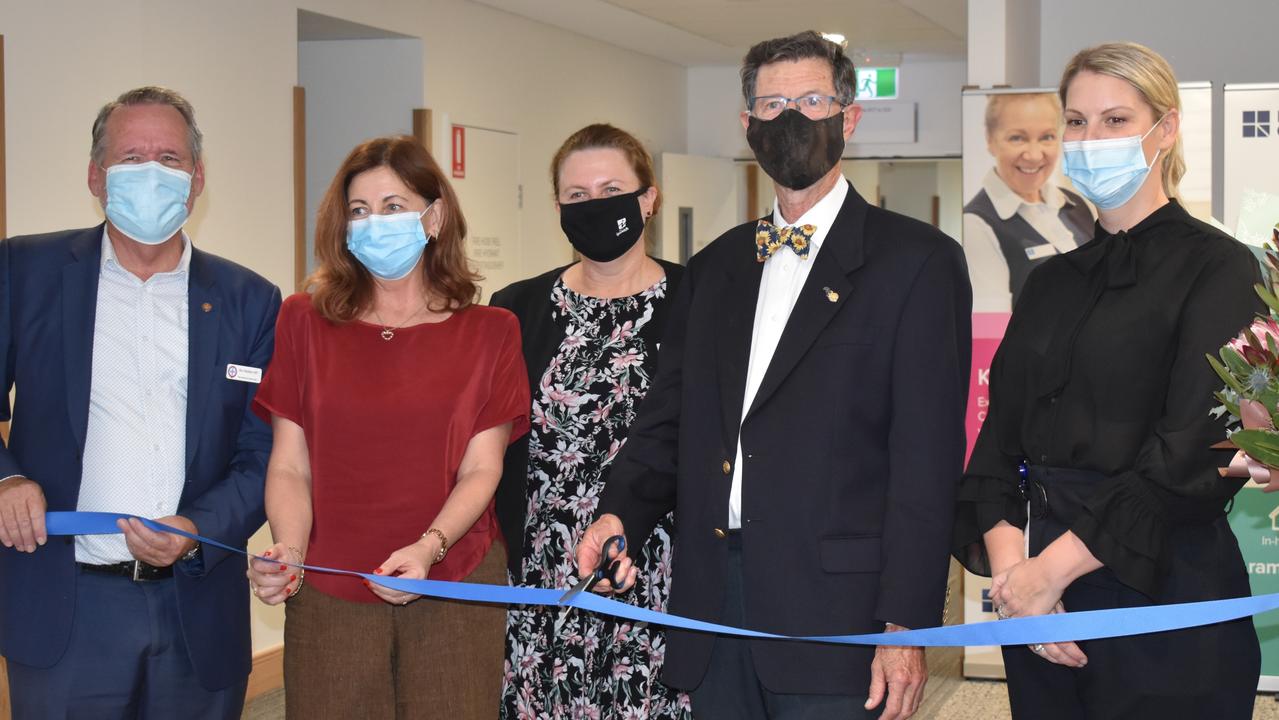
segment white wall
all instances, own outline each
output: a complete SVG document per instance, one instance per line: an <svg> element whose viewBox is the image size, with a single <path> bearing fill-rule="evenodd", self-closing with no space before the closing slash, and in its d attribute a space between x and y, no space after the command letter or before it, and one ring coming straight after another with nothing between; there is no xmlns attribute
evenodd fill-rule
<svg viewBox="0 0 1279 720"><path fill-rule="evenodd" d="M1040 63L1040 83L1055 87L1065 64L1074 53L1087 46L1114 40L1131 40L1150 46L1167 58L1182 81L1247 82L1269 82L1279 79L1279 65L1275 61L1274 40L1279 21L1279 4L1272 0L1217 0L1213 2L1168 2L1164 0L1141 0L1122 2L1111 0L1072 0L1072 2L1045 2L1041 8Z"/></svg>
<svg viewBox="0 0 1279 720"><path fill-rule="evenodd" d="M292 281L291 87L296 77L295 10L284 3L227 2L198 4L140 0L122 0L107 6L88 0L54 0L42 3L3 0L0 5L5 40L8 233L19 234L93 225L102 221L101 211L85 186L92 121L101 105L127 89L146 84L163 84L181 90L192 102L205 137L206 189L187 228L198 246L251 266L279 285Z"/></svg>
<svg viewBox="0 0 1279 720"><path fill-rule="evenodd" d="M1042 0L967 0L967 72L968 84L980 87L1004 86L1030 87L1038 84L1039 70L1039 38L1041 23L1040 7Z"/></svg>
<svg viewBox="0 0 1279 720"><path fill-rule="evenodd" d="M950 237L960 241L962 234L963 178L961 161L957 159L937 161L937 194L939 198L939 229Z"/></svg>
<svg viewBox="0 0 1279 720"><path fill-rule="evenodd" d="M412 110L423 106L423 47L420 39L379 39L298 42L298 84L305 88L306 111L307 245L310 262L307 270L313 269L315 216L319 203L343 159L357 144L372 137L412 133Z"/></svg>
<svg viewBox="0 0 1279 720"><path fill-rule="evenodd" d="M938 187L937 162L881 162L879 173L879 184L882 206L891 211L909 216L926 223L932 224L932 202Z"/></svg>
<svg viewBox="0 0 1279 720"><path fill-rule="evenodd" d="M704 66L687 68L686 104L687 114L687 150L689 154L725 158L753 158L739 119L744 107L738 66Z"/></svg>
<svg viewBox="0 0 1279 720"><path fill-rule="evenodd" d="M966 60L936 59L906 55L903 59L899 75L899 100L917 102L917 141L913 143L859 143L855 134L845 153L845 157L924 157L957 156L960 152L960 93L966 79ZM737 66L691 67L688 71L687 100L688 153L718 157L753 158L738 118L744 106Z"/></svg>
<svg viewBox="0 0 1279 720"><path fill-rule="evenodd" d="M159 83L182 91L193 103L206 138L207 187L188 229L200 247L249 266L288 291L293 275L292 87L298 82L297 11L298 7L422 38L424 103L468 124L512 130L521 134L520 167L525 168L524 237L540 248L526 269L529 274L569 261L571 250L558 229L546 167L555 149L570 132L591 121L611 121L636 133L654 153L686 151L685 69L463 0L390 0L222 1L121 0L108 4L88 0L0 1L5 40L8 231L14 235L96 224L102 217L85 186L90 126L99 106L128 88ZM255 649L280 643L280 614L255 605ZM252 545L259 548L267 540L262 532Z"/></svg>
<svg viewBox="0 0 1279 720"><path fill-rule="evenodd" d="M660 155L660 179L663 202L657 218L660 224L660 257L676 262L680 261L679 207L690 207L693 211L692 255L700 250L724 232L742 222L742 210L739 204L738 186L744 183L745 166L731 160L669 153Z"/></svg>
<svg viewBox="0 0 1279 720"><path fill-rule="evenodd" d="M1066 62L1080 49L1111 40L1132 40L1153 48L1170 61L1180 81L1210 81L1214 83L1214 128L1223 128L1221 88L1226 83L1279 82L1279 64L1275 62L1274 43L1275 30L1279 25L1279 3L1274 0L1218 0L1214 2L1168 2L1164 0L1142 0L1123 2L1108 0L1075 0L1068 3L1044 2L1041 8L1040 59L1040 82L1055 87ZM1219 131L1213 141L1213 215L1223 217L1224 137Z"/></svg>

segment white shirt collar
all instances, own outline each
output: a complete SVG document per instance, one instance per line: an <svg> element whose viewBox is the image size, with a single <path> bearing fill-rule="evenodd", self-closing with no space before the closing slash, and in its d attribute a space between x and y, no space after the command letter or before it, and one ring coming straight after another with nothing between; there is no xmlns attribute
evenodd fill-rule
<svg viewBox="0 0 1279 720"><path fill-rule="evenodd" d="M1014 216L1023 205L1034 207L1040 205L1046 206L1054 211L1058 211L1066 204L1071 202L1067 196L1051 181L1044 184L1040 191L1043 198L1043 203L1028 203L1011 189L997 173L993 167L987 174L983 182L983 186L991 200L996 212L1001 219L1006 220Z"/></svg>
<svg viewBox="0 0 1279 720"><path fill-rule="evenodd" d="M822 199L795 221L789 222L783 216L777 199L775 197L773 212L774 224L781 226L810 224L818 228L810 240L815 249L819 249L824 241L827 232L834 223L846 199L850 184L842 174L836 184Z"/></svg>
<svg viewBox="0 0 1279 720"><path fill-rule="evenodd" d="M102 237L102 246L100 266L100 271L111 269L117 269L128 272L118 260L105 225ZM192 244L187 234L182 230L183 251L178 264L174 269L165 273L157 273L157 275L170 275L179 276L188 274L192 251Z"/></svg>

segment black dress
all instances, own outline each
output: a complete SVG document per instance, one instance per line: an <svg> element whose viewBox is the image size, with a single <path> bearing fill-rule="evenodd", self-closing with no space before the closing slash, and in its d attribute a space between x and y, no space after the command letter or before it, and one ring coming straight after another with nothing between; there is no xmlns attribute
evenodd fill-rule
<svg viewBox="0 0 1279 720"><path fill-rule="evenodd" d="M1223 423L1209 415L1220 383L1204 358L1237 334L1263 306L1252 289L1261 276L1249 249L1191 216L1173 200L1125 233L1108 234L1098 225L1095 239L1077 250L1048 260L1031 274L991 368L990 409L959 490L955 531L956 557L974 573L990 574L981 535L1002 520L1024 529L1029 507L1031 554L1036 554L1061 533L1071 529L1105 567L1076 580L1062 596L1067 611L1185 602L1249 595L1248 576L1225 511L1243 481L1221 479L1215 469L1228 463L1230 452L1209 449L1226 435ZM1018 718L1249 718L1260 668L1259 646L1250 619L1196 629L1080 643L1090 662L1078 670L1048 663L1021 646L1003 649L1013 711ZM1024 461L1029 469L1024 485L1017 466Z"/></svg>
<svg viewBox="0 0 1279 720"><path fill-rule="evenodd" d="M520 559L511 583L529 587L566 588L577 579L573 551L593 516L608 470L622 445L655 372L669 294L678 283L681 268L662 263L666 276L639 294L607 300L580 295L562 283L563 268L495 293L492 304L509 306L521 320L525 353L532 381L532 430L519 446L508 449L506 460L521 476L504 476L497 502L510 554ZM659 682L666 640L661 628L568 609L511 607L508 613L505 668L499 717L514 719L595 718L599 720L689 720L692 710L687 695ZM618 600L664 612L670 588L672 519L668 514L631 554L639 571L634 587Z"/></svg>

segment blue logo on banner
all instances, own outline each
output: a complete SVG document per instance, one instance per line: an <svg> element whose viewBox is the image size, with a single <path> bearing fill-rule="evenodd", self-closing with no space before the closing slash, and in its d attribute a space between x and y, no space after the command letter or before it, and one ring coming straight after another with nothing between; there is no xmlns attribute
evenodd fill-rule
<svg viewBox="0 0 1279 720"><path fill-rule="evenodd" d="M1243 111L1242 130L1244 138L1252 138L1269 137L1271 129L1270 118L1271 113L1267 110L1257 110L1253 111Z"/></svg>

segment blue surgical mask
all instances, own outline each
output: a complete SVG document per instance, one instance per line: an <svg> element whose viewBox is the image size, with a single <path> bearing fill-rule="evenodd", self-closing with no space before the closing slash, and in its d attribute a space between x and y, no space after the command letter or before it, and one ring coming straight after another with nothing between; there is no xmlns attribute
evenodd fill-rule
<svg viewBox="0 0 1279 720"><path fill-rule="evenodd" d="M1146 163L1142 144L1145 138L1164 121L1163 117L1143 135L1112 139L1072 141L1062 143L1064 173L1071 181L1080 194L1101 210L1109 210L1122 206L1134 196L1159 158L1159 150L1149 164Z"/></svg>
<svg viewBox="0 0 1279 720"><path fill-rule="evenodd" d="M118 164L106 169L106 195L105 214L115 228L131 239L147 245L158 245L169 239L184 225L188 218L187 202L190 195L192 175L153 161L139 164Z"/></svg>
<svg viewBox="0 0 1279 720"><path fill-rule="evenodd" d="M408 275L418 263L428 242L421 220L427 210L418 213L410 211L387 215L374 215L350 221L348 227L347 247L358 260L374 275L384 280L398 280Z"/></svg>

